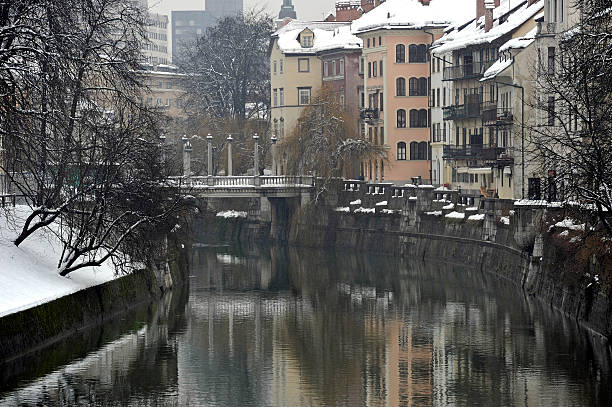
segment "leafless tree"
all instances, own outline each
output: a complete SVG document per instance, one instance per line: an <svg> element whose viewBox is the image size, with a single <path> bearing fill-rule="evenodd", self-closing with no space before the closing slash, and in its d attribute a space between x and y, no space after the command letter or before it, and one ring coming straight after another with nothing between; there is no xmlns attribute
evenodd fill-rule
<svg viewBox="0 0 612 407"><path fill-rule="evenodd" d="M557 198L576 201L594 210L608 234L612 234L612 225L608 216L612 211L612 28L611 12L612 0L575 0L572 10L580 15L577 25L566 33L561 34L562 41L559 49L540 49L536 87L539 95L534 108L540 117L537 123L529 128L534 149L532 153L541 166L542 173L548 174L544 195L551 199Z"/></svg>
<svg viewBox="0 0 612 407"><path fill-rule="evenodd" d="M58 265L61 275L112 259L117 261L137 251L127 243L147 244L133 239L139 231L166 220L179 203L177 190L166 185L167 169L159 147L159 114L141 105L140 99L144 86L139 73L145 14L135 3L122 0L24 0L1 3L0 10L10 17L3 22L10 30L19 21L27 35L13 40L0 36L0 42L11 49L12 57L1 62L3 95L0 101L3 113L0 128L8 153L2 165L12 184L31 206L32 210L15 241L17 246L38 230L46 229L57 235L64 246Z"/></svg>

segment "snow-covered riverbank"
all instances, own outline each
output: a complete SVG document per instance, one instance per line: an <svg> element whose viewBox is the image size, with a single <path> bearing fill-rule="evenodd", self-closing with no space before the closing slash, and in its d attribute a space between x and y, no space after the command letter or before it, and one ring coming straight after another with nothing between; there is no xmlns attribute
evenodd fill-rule
<svg viewBox="0 0 612 407"><path fill-rule="evenodd" d="M57 265L61 252L61 246L59 241L49 233L37 233L26 240L17 248L13 242L17 234L15 227L21 225L28 211L27 207L19 206L11 211L9 218L14 216L15 221L8 221L5 215L0 213L0 317L39 305L76 292L89 287L104 283L116 278L112 263L108 262L99 267L92 267L79 270L72 273L67 277L62 277L58 274Z"/></svg>

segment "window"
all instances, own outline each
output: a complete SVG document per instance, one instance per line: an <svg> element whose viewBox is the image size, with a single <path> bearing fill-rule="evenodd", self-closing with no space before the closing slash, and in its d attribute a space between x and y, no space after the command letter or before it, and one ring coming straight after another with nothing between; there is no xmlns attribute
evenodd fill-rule
<svg viewBox="0 0 612 407"><path fill-rule="evenodd" d="M372 65L373 71L373 77L376 77L377 75L377 69L378 65L376 61L374 61Z"/></svg>
<svg viewBox="0 0 612 407"><path fill-rule="evenodd" d="M399 96L406 96L406 83L405 78L397 78L396 81L396 95Z"/></svg>
<svg viewBox="0 0 612 407"><path fill-rule="evenodd" d="M554 75L555 73L555 47L548 47L548 71L547 69L548 75Z"/></svg>
<svg viewBox="0 0 612 407"><path fill-rule="evenodd" d="M409 62L414 63L423 63L427 61L427 46L424 44L417 45L413 44L409 46Z"/></svg>
<svg viewBox="0 0 612 407"><path fill-rule="evenodd" d="M397 127L400 128L405 128L406 126L406 111L403 109L399 109L397 112Z"/></svg>
<svg viewBox="0 0 612 407"><path fill-rule="evenodd" d="M344 109L345 105L345 96L343 91L340 95L340 104Z"/></svg>
<svg viewBox="0 0 612 407"><path fill-rule="evenodd" d="M277 107L278 105L278 89L274 88L276 89L273 89L273 107Z"/></svg>
<svg viewBox="0 0 612 407"><path fill-rule="evenodd" d="M302 38L302 46L306 48L311 48L313 45L313 37L310 35L303 35Z"/></svg>
<svg viewBox="0 0 612 407"><path fill-rule="evenodd" d="M336 60L333 60L332 63L332 68L331 75L334 76L337 74L336 67L337 69L336 64Z"/></svg>
<svg viewBox="0 0 612 407"><path fill-rule="evenodd" d="M344 75L344 61L342 58L339 62L340 75Z"/></svg>
<svg viewBox="0 0 612 407"><path fill-rule="evenodd" d="M379 65L379 71L381 78L383 75L383 62L384 61L380 60Z"/></svg>
<svg viewBox="0 0 612 407"><path fill-rule="evenodd" d="M279 88L279 100L280 106L284 106L285 105L284 92L284 88Z"/></svg>
<svg viewBox="0 0 612 407"><path fill-rule="evenodd" d="M298 88L298 98L299 96L298 104L301 105L308 105L310 102L311 92L311 88Z"/></svg>
<svg viewBox="0 0 612 407"><path fill-rule="evenodd" d="M403 44L400 44L396 45L396 63L405 63L405 47Z"/></svg>
<svg viewBox="0 0 612 407"><path fill-rule="evenodd" d="M376 47L376 37L373 37L372 40L372 46L375 47Z"/></svg>
<svg viewBox="0 0 612 407"><path fill-rule="evenodd" d="M299 58L298 61L298 72L309 72L310 70L310 60L307 58Z"/></svg>
<svg viewBox="0 0 612 407"><path fill-rule="evenodd" d="M440 107L440 90L439 87L436 91L437 97L436 101L435 106Z"/></svg>
<svg viewBox="0 0 612 407"><path fill-rule="evenodd" d="M381 145L384 145L384 127L381 127L380 130L380 139Z"/></svg>
<svg viewBox="0 0 612 407"><path fill-rule="evenodd" d="M410 128L422 128L427 127L428 121L428 111L425 109L416 110L418 109L410 109Z"/></svg>
<svg viewBox="0 0 612 407"><path fill-rule="evenodd" d="M374 127L374 144L377 145L378 145L378 127Z"/></svg>
<svg viewBox="0 0 612 407"><path fill-rule="evenodd" d="M384 103L383 93L380 93L380 111L383 111Z"/></svg>
<svg viewBox="0 0 612 407"><path fill-rule="evenodd" d="M274 119L274 125L273 123L274 129L274 135L277 135L278 133L278 120L276 119Z"/></svg>
<svg viewBox="0 0 612 407"><path fill-rule="evenodd" d="M372 66L371 62L368 62L368 78L371 78L372 74Z"/></svg>
<svg viewBox="0 0 612 407"><path fill-rule="evenodd" d="M324 77L329 76L328 66L328 62L326 60L323 64L323 75Z"/></svg>
<svg viewBox="0 0 612 407"><path fill-rule="evenodd" d="M368 140L371 144L373 141L373 129L374 128L370 127L368 129Z"/></svg>
<svg viewBox="0 0 612 407"><path fill-rule="evenodd" d="M367 38L367 48L371 47L370 46L370 38Z"/></svg>
<svg viewBox="0 0 612 407"><path fill-rule="evenodd" d="M273 61L273 74L276 75L277 73L277 61Z"/></svg>
<svg viewBox="0 0 612 407"><path fill-rule="evenodd" d="M279 64L280 66L279 65L280 70L280 74L283 74L284 68L284 60L280 60Z"/></svg>
<svg viewBox="0 0 612 407"><path fill-rule="evenodd" d="M280 133L279 133L281 138L285 137L284 136L284 118L281 117L280 120Z"/></svg>
<svg viewBox="0 0 612 407"><path fill-rule="evenodd" d="M359 74L364 74L365 59L362 57L361 56L359 63Z"/></svg>
<svg viewBox="0 0 612 407"><path fill-rule="evenodd" d="M401 142L397 143L397 160L406 160L406 143L404 142Z"/></svg>
<svg viewBox="0 0 612 407"><path fill-rule="evenodd" d="M383 45L382 44L382 37L380 36L379 35L378 40L379 46Z"/></svg>
<svg viewBox="0 0 612 407"><path fill-rule="evenodd" d="M428 79L424 77L423 78L419 78L419 94L422 96L426 96L428 93Z"/></svg>
<svg viewBox="0 0 612 407"><path fill-rule="evenodd" d="M548 99L547 114L548 112L548 125L550 126L554 126L555 122L555 100L554 96L549 96Z"/></svg>
<svg viewBox="0 0 612 407"><path fill-rule="evenodd" d="M417 142L415 141L410 143L410 160L428 160L429 155L428 152L429 148L428 143L424 141L422 142Z"/></svg>

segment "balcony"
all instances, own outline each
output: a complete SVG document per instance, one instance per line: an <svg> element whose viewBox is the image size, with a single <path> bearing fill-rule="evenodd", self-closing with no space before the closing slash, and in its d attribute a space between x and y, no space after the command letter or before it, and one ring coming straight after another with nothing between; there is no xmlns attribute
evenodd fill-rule
<svg viewBox="0 0 612 407"><path fill-rule="evenodd" d="M480 144L476 145L467 145L463 146L447 145L443 147L443 159L464 160L477 160L494 164L500 166L511 165L514 160L510 157L507 154L506 148L502 147L490 146Z"/></svg>
<svg viewBox="0 0 612 407"><path fill-rule="evenodd" d="M454 81L459 80L472 79L481 77L484 73L495 61L486 61L482 62L473 62L469 64L448 67L444 68L443 75L443 81Z"/></svg>
<svg viewBox="0 0 612 407"><path fill-rule="evenodd" d="M360 118L363 120L367 122L371 122L379 119L379 110L377 109L361 109L360 114Z"/></svg>
<svg viewBox="0 0 612 407"><path fill-rule="evenodd" d="M513 124L513 116L512 109L506 107L498 108L496 104L492 104L484 107L483 110L482 117L483 125L488 126L502 126L509 125Z"/></svg>
<svg viewBox="0 0 612 407"><path fill-rule="evenodd" d="M481 113L481 106L480 102L474 102L461 105L449 106L443 108L443 120L457 120L469 118L476 118L480 117Z"/></svg>

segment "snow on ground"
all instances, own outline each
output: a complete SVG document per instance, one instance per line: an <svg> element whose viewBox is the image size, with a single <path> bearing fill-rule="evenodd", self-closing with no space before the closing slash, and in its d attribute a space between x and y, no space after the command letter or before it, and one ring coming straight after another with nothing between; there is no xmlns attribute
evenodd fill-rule
<svg viewBox="0 0 612 407"><path fill-rule="evenodd" d="M442 207L442 209L447 210L454 209L454 205L455 204L451 203L447 205Z"/></svg>
<svg viewBox="0 0 612 407"><path fill-rule="evenodd" d="M2 213L0 213L0 317L39 305L76 292L86 288L104 283L116 278L113 264L108 262L99 267L90 267L75 271L67 277L60 277L57 266L61 253L61 246L58 240L49 233L38 232L31 236L17 248L13 242L17 235L15 229ZM22 225L29 210L26 206L18 206L11 214L15 219L15 225Z"/></svg>
<svg viewBox="0 0 612 407"><path fill-rule="evenodd" d="M430 212L426 212L426 215L436 216L440 216L442 215L442 211L432 211Z"/></svg>
<svg viewBox="0 0 612 407"><path fill-rule="evenodd" d="M579 230L584 231L585 229L585 224L580 224L576 223L575 224L573 220L569 218L565 218L565 219L561 221L556 223L554 226L562 228L564 228L572 230Z"/></svg>
<svg viewBox="0 0 612 407"><path fill-rule="evenodd" d="M386 206L388 205L388 201L382 201L375 204L377 206Z"/></svg>
<svg viewBox="0 0 612 407"><path fill-rule="evenodd" d="M216 214L216 217L226 218L246 218L247 216L247 212L241 211L227 210L229 211L223 211Z"/></svg>

